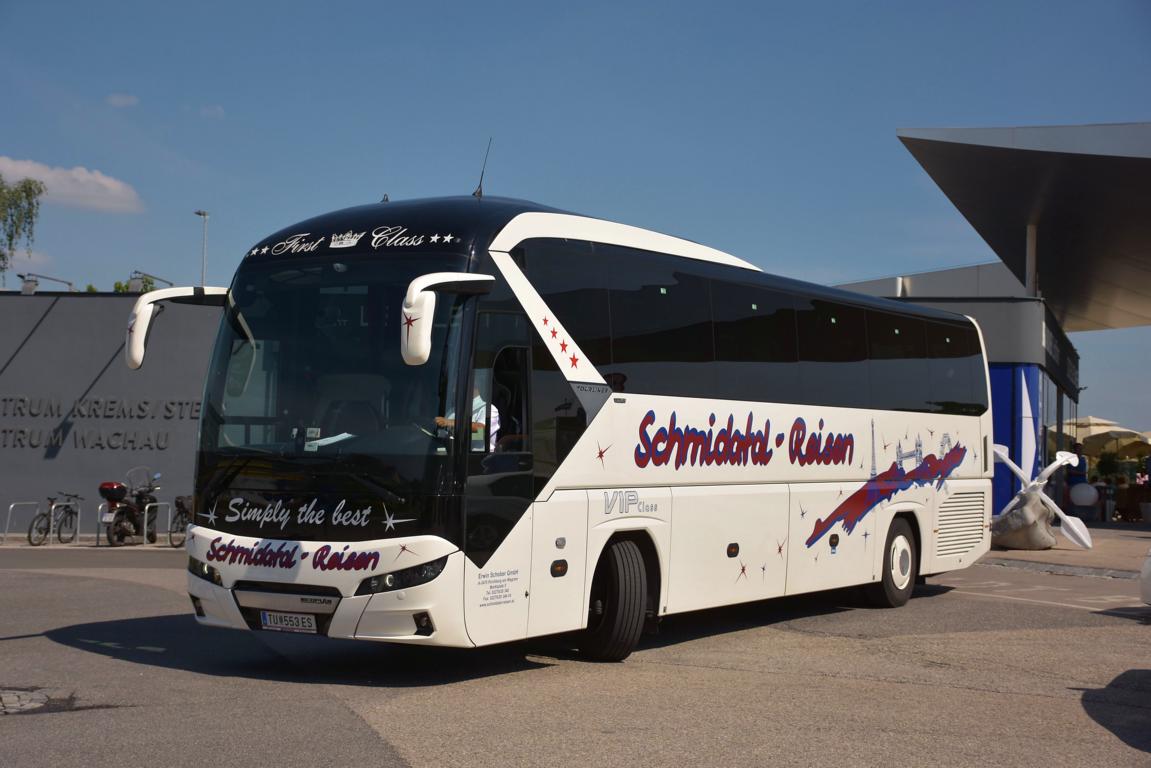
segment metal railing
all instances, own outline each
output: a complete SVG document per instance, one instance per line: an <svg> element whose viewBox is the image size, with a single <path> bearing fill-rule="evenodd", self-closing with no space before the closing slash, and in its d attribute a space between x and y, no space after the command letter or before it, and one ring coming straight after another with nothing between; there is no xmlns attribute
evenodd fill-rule
<svg viewBox="0 0 1151 768"><path fill-rule="evenodd" d="M28 501L24 502L16 502L9 505L6 522L2 541L0 539L0 544L6 544L8 534L12 515L15 508L23 506L34 506L36 509L36 514L39 514L39 510L40 502L36 501Z"/></svg>
<svg viewBox="0 0 1151 768"><path fill-rule="evenodd" d="M142 516L143 520L142 525L142 535L143 539L142 543L148 543L147 536L147 530L150 508L167 507L168 513L168 526L167 530L171 531L172 505L168 502L154 502L145 505ZM158 544L159 540L158 530L155 532Z"/></svg>
<svg viewBox="0 0 1151 768"><path fill-rule="evenodd" d="M103 501L97 507L95 517L96 528L95 529L95 546L100 547L101 529L104 524L103 521L103 516L108 510L109 502Z"/></svg>

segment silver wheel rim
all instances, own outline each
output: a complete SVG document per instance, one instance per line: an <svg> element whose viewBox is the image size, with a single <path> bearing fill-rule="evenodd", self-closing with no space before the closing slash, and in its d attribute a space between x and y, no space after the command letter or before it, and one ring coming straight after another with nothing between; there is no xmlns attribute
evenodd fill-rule
<svg viewBox="0 0 1151 768"><path fill-rule="evenodd" d="M912 550L911 544L905 536L899 535L892 541L890 553L890 579L897 590L902 591L906 589L911 580Z"/></svg>

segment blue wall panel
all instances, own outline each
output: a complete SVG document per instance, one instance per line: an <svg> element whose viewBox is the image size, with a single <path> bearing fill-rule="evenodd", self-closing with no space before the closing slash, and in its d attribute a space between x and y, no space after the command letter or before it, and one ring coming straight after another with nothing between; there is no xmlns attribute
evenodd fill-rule
<svg viewBox="0 0 1151 768"><path fill-rule="evenodd" d="M989 369L992 393L994 442L1008 447L1012 460L1033 477L1037 473L1040 450L1038 426L1043 423L1042 402L1040 395L1041 369L1038 365L990 364ZM1006 467L997 463L993 483L993 513L999 514L1019 489L1021 484Z"/></svg>

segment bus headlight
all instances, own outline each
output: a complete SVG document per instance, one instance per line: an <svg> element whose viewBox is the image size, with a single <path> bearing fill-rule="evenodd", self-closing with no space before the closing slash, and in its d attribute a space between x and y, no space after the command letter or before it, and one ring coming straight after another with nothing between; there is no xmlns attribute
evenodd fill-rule
<svg viewBox="0 0 1151 768"><path fill-rule="evenodd" d="M390 573L377 575L366 578L361 583L355 594L359 596L391 591L413 587L429 582L437 577L445 568L449 556L445 556L429 562Z"/></svg>
<svg viewBox="0 0 1151 768"><path fill-rule="evenodd" d="M187 569L189 573L214 584L218 586L222 586L222 579L218 570L204 562L198 560L192 557L189 557Z"/></svg>

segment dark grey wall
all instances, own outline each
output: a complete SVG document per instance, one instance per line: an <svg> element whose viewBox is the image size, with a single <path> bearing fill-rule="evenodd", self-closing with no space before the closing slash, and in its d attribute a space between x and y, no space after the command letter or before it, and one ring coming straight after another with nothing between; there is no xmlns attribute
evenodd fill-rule
<svg viewBox="0 0 1151 768"><path fill-rule="evenodd" d="M136 296L105 294L42 294L27 296L0 293L0 527L11 503L17 501L40 501L60 490L78 493L85 497L83 532L93 532L98 483L108 480L123 480L126 470L144 464L163 474L159 496L162 501L191 492L197 424L205 372L219 318L220 309L169 304L153 324L144 366L135 372L128 369L123 356L124 331ZM25 531L32 513L24 510L13 516L12 531Z"/></svg>

